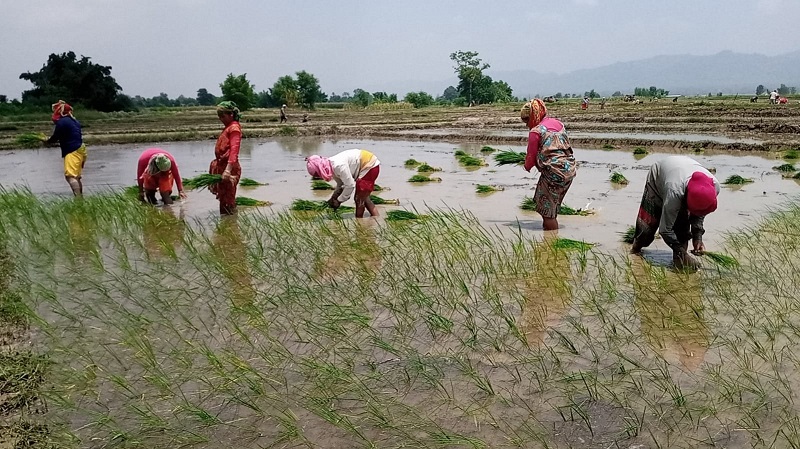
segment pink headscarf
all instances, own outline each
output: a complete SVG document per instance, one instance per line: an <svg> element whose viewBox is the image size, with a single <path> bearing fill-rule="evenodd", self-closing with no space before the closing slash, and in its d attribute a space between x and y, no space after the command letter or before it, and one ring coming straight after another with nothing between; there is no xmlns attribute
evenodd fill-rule
<svg viewBox="0 0 800 449"><path fill-rule="evenodd" d="M315 155L306 158L308 173L313 177L323 178L326 181L331 181L333 177L333 172L330 160L327 158Z"/></svg>
<svg viewBox="0 0 800 449"><path fill-rule="evenodd" d="M717 192L712 178L701 172L694 172L687 185L687 208L692 215L703 216L715 211L717 207Z"/></svg>

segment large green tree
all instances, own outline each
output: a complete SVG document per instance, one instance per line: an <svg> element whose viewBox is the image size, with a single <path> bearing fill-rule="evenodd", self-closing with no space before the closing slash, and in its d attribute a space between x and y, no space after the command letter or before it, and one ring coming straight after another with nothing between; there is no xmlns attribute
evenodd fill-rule
<svg viewBox="0 0 800 449"><path fill-rule="evenodd" d="M121 88L111 75L111 67L92 63L89 57L83 56L78 59L75 53L71 51L63 54L51 54L47 61L39 71L22 73L18 78L32 82L35 88L23 92L22 99L24 103L41 104L49 104L61 99L73 104L77 103L89 108L102 111L111 111L123 109L130 106L130 98L121 94Z"/></svg>
<svg viewBox="0 0 800 449"><path fill-rule="evenodd" d="M423 91L418 92L408 92L404 98L404 102L411 103L415 108L419 108L429 106L434 103L434 98L430 95Z"/></svg>
<svg viewBox="0 0 800 449"><path fill-rule="evenodd" d="M327 97L321 90L318 80L315 76L305 71L300 71L296 73L297 77L296 82L298 94L298 98L301 105L313 110L316 103L326 101Z"/></svg>
<svg viewBox="0 0 800 449"><path fill-rule="evenodd" d="M253 107L256 101L256 95L254 91L254 86L246 79L246 74L234 75L231 72L220 85L224 100L232 101L236 103L240 110L247 110Z"/></svg>
<svg viewBox="0 0 800 449"><path fill-rule="evenodd" d="M467 51L458 51L450 54L450 59L456 64L454 70L460 81L457 88L460 95L465 98L468 104L476 100L474 94L476 84L482 81L483 76L483 70L489 69L490 65L481 61L477 52Z"/></svg>
<svg viewBox="0 0 800 449"><path fill-rule="evenodd" d="M273 103L268 105L274 107L286 104L289 106L293 106L298 103L299 97L299 90L296 80L291 76L287 75L279 78L270 90L268 99Z"/></svg>
<svg viewBox="0 0 800 449"><path fill-rule="evenodd" d="M198 104L202 106L210 106L216 104L216 97L212 94L205 88L198 89L196 99Z"/></svg>

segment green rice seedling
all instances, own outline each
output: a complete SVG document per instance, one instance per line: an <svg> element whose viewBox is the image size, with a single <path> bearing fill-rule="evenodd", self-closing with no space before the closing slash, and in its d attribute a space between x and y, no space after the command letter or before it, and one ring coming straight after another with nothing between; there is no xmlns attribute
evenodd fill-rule
<svg viewBox="0 0 800 449"><path fill-rule="evenodd" d="M422 163L422 164L418 166L417 171L420 173L427 173L439 171L443 170L440 168L433 167L426 163Z"/></svg>
<svg viewBox="0 0 800 449"><path fill-rule="evenodd" d="M586 251L590 249L594 246L593 244L575 240L563 238L557 238L552 244L555 249L573 250Z"/></svg>
<svg viewBox="0 0 800 449"><path fill-rule="evenodd" d="M205 188L211 185L216 184L222 181L222 176L217 174L202 174L192 178L184 178L183 183L184 187L188 189L200 189Z"/></svg>
<svg viewBox="0 0 800 449"><path fill-rule="evenodd" d="M464 151L462 150L456 150L454 154L455 157L458 158L469 155Z"/></svg>
<svg viewBox="0 0 800 449"><path fill-rule="evenodd" d="M635 236L635 227L633 226L629 226L625 232L621 233L620 233L622 237L621 238L622 242L629 244L632 244L634 240Z"/></svg>
<svg viewBox="0 0 800 449"><path fill-rule="evenodd" d="M794 172L798 170L796 168L793 164L789 163L785 163L778 166L775 166L772 168L780 172Z"/></svg>
<svg viewBox="0 0 800 449"><path fill-rule="evenodd" d="M415 220L420 219L425 217L424 215L420 215L404 210L393 210L386 213L386 221L400 221Z"/></svg>
<svg viewBox="0 0 800 449"><path fill-rule="evenodd" d="M404 164L406 168L413 168L418 166L422 164L422 163L412 158L405 160Z"/></svg>
<svg viewBox="0 0 800 449"><path fill-rule="evenodd" d="M602 147L603 150L613 150L617 148L614 145L606 143Z"/></svg>
<svg viewBox="0 0 800 449"><path fill-rule="evenodd" d="M468 155L463 155L458 158L459 163L465 166L470 167L475 167L487 165L482 159L478 158Z"/></svg>
<svg viewBox="0 0 800 449"><path fill-rule="evenodd" d="M611 183L623 185L628 185L629 183L628 179L622 174L618 172L613 172L610 178Z"/></svg>
<svg viewBox="0 0 800 449"><path fill-rule="evenodd" d="M797 173L793 176L791 177L794 179L800 179L800 172L798 173Z"/></svg>
<svg viewBox="0 0 800 449"><path fill-rule="evenodd" d="M18 135L15 139L15 144L21 147L26 148L35 148L41 146L43 142L47 140L46 134L40 133L25 133Z"/></svg>
<svg viewBox="0 0 800 449"><path fill-rule="evenodd" d="M562 204L559 209L559 215L585 216L592 215L594 212L591 210L574 209L566 205ZM535 211L536 209L536 203L532 197L525 197L520 207L521 209Z"/></svg>
<svg viewBox="0 0 800 449"><path fill-rule="evenodd" d="M497 165L520 164L524 164L526 156L526 153L507 150L493 155Z"/></svg>
<svg viewBox="0 0 800 449"><path fill-rule="evenodd" d="M314 179L311 182L311 189L314 190L334 190L335 188L334 186L324 180Z"/></svg>
<svg viewBox="0 0 800 449"><path fill-rule="evenodd" d="M648 151L643 147L635 147L633 151L633 154L636 155L647 155L648 153Z"/></svg>
<svg viewBox="0 0 800 449"><path fill-rule="evenodd" d="M332 210L326 201L315 201L298 199L293 201L291 206L291 210L296 211L302 211L323 212ZM351 212L355 211L355 208L350 206L340 206L337 210L337 212Z"/></svg>
<svg viewBox="0 0 800 449"><path fill-rule="evenodd" d="M298 134L298 131L296 127L290 126L281 126L278 130L278 135L285 136L294 136Z"/></svg>
<svg viewBox="0 0 800 449"><path fill-rule="evenodd" d="M703 251L698 255L706 256L715 263L725 268L731 268L739 266L738 260L731 256L726 255L721 253L708 251Z"/></svg>
<svg viewBox="0 0 800 449"><path fill-rule="evenodd" d="M800 159L800 152L796 149L790 149L786 151L785 151L783 155L783 158L789 160L795 160Z"/></svg>
<svg viewBox="0 0 800 449"><path fill-rule="evenodd" d="M399 205L400 203L399 199L384 199L378 196L374 195L370 195L370 199L374 204L379 205Z"/></svg>
<svg viewBox="0 0 800 449"><path fill-rule="evenodd" d="M250 178L241 178L239 182L239 186L245 187L262 186L266 185L265 183L261 183Z"/></svg>
<svg viewBox="0 0 800 449"><path fill-rule="evenodd" d="M0 395L4 396L0 404L0 413L6 413L32 403L38 398L39 386L44 382L47 369L49 365L48 361L44 356L36 355L28 351L22 352L0 352Z"/></svg>
<svg viewBox="0 0 800 449"><path fill-rule="evenodd" d="M730 175L723 183L723 184L728 185L741 185L754 182L754 180L749 178L745 178L739 175Z"/></svg>
<svg viewBox="0 0 800 449"><path fill-rule="evenodd" d="M533 198L531 197L525 197L522 202L520 206L521 209L526 210L535 211L536 209L536 204Z"/></svg>
<svg viewBox="0 0 800 449"><path fill-rule="evenodd" d="M441 178L434 177L430 177L425 175L421 175L417 174L419 175L415 175L408 179L408 182L416 183L437 182L442 182Z"/></svg>
<svg viewBox="0 0 800 449"><path fill-rule="evenodd" d="M385 191L390 189L386 188L385 188L379 185L375 184L374 187L373 191L376 192Z"/></svg>
<svg viewBox="0 0 800 449"><path fill-rule="evenodd" d="M247 197L237 196L235 199L236 205L239 206L251 207L268 206L272 204L268 202Z"/></svg>
<svg viewBox="0 0 800 449"><path fill-rule="evenodd" d="M480 150L481 153L491 153L497 151L497 149L490 146L483 146Z"/></svg>
<svg viewBox="0 0 800 449"><path fill-rule="evenodd" d="M503 190L503 189L494 186L478 184L476 187L476 193L485 193L483 194L495 192Z"/></svg>

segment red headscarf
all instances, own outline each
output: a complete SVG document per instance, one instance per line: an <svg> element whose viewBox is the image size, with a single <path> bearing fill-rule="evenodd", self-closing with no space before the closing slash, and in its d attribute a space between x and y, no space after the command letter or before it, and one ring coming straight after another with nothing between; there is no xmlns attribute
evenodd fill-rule
<svg viewBox="0 0 800 449"><path fill-rule="evenodd" d="M52 105L52 112L53 110L52 120L56 121L65 116L73 117L72 112L72 107L63 100L59 100L58 102Z"/></svg>
<svg viewBox="0 0 800 449"><path fill-rule="evenodd" d="M717 194L713 179L702 172L694 172L687 185L687 191L686 196L688 209L691 214L697 216L704 216L717 210Z"/></svg>
<svg viewBox="0 0 800 449"><path fill-rule="evenodd" d="M545 104L539 98L534 98L523 106L520 112L521 119L526 120L529 128L531 128L537 125L545 118L547 111Z"/></svg>

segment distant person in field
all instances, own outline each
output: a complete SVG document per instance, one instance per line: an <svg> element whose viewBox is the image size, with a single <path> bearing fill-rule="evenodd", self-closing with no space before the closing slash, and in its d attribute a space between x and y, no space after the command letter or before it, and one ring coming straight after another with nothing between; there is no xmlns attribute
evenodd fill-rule
<svg viewBox="0 0 800 449"><path fill-rule="evenodd" d="M349 199L355 192L356 218L364 218L365 208L373 217L378 216L378 212L370 197L374 189L375 182L380 172L380 162L376 156L369 151L358 149L346 150L328 158L315 155L311 156L306 159L308 173L313 177L336 182L336 187L328 203L334 210Z"/></svg>
<svg viewBox="0 0 800 449"><path fill-rule="evenodd" d="M280 109L280 123L283 123L287 121L287 117L286 112L287 105L285 104L284 103Z"/></svg>
<svg viewBox="0 0 800 449"><path fill-rule="evenodd" d="M222 182L209 186L209 190L215 195L219 201L220 215L231 215L236 213L236 197L237 187L241 174L241 166L239 162L239 156L242 134L240 122L240 112L237 105L231 101L222 101L217 107L218 117L225 127L218 138L215 147L215 159L210 163L209 173L222 175Z"/></svg>
<svg viewBox="0 0 800 449"><path fill-rule="evenodd" d="M541 173L534 195L536 211L543 217L543 230L555 230L559 228L557 217L562 202L576 174L576 163L564 124L555 118L546 117L547 111L543 102L538 99L533 99L524 105L520 112L520 117L529 129L527 152L524 169L529 172L534 166Z"/></svg>
<svg viewBox="0 0 800 449"><path fill-rule="evenodd" d="M698 262L689 254L688 245L692 240L694 252L701 253L706 250L703 241L705 216L717 210L717 199L720 189L719 181L697 161L686 156L669 156L651 165L636 221L634 242L631 250L632 254L638 254L653 241L658 230L663 240L673 251L673 262L676 268L697 269Z"/></svg>
<svg viewBox="0 0 800 449"><path fill-rule="evenodd" d="M770 104L777 104L778 99L779 95L777 91L778 90L773 90L770 94L769 98Z"/></svg>
<svg viewBox="0 0 800 449"><path fill-rule="evenodd" d="M180 198L185 199L186 195L183 188L182 179L179 172L177 163L171 154L159 148L148 148L140 155L137 166L137 180L139 191L139 199L157 205L156 191L159 191L163 203L168 205L173 203L172 197L172 187L175 183Z"/></svg>
<svg viewBox="0 0 800 449"><path fill-rule="evenodd" d="M588 109L589 103L589 98L586 96L585 96L582 101L581 105L581 109L586 110Z"/></svg>
<svg viewBox="0 0 800 449"><path fill-rule="evenodd" d="M64 162L64 177L70 186L74 196L78 197L83 195L82 174L87 158L87 151L82 139L81 123L73 115L73 110L71 106L62 100L52 105L53 114L51 118L55 126L53 133L44 143L48 145L59 144Z"/></svg>

